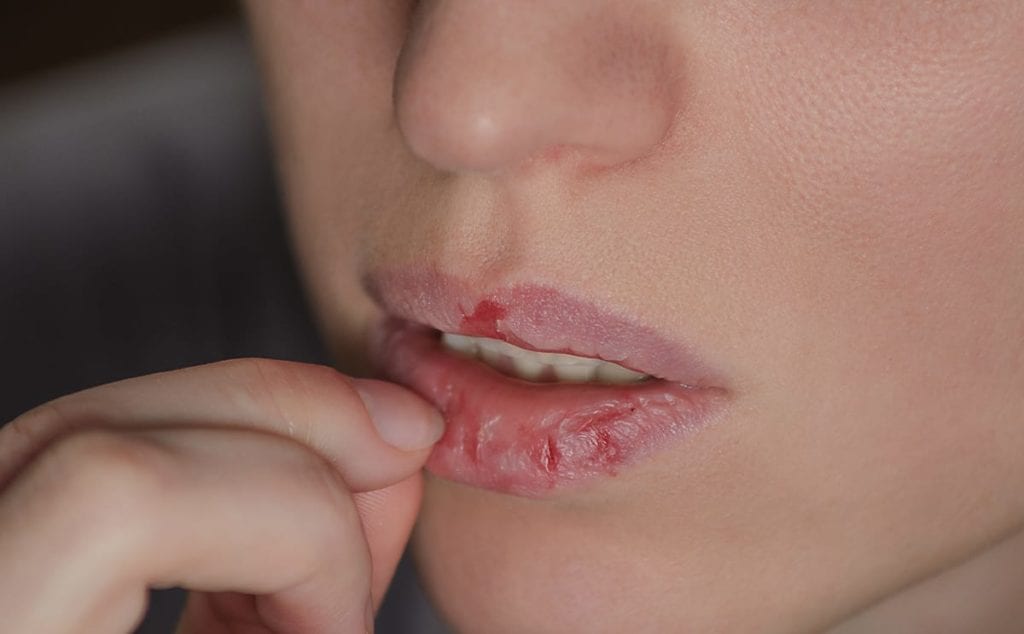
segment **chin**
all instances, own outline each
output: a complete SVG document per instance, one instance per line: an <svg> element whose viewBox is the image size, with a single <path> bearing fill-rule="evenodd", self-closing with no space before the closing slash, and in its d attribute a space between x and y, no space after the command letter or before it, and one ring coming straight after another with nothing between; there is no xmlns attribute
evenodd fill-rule
<svg viewBox="0 0 1024 634"><path fill-rule="evenodd" d="M708 631L696 623L687 623L677 612L682 606L679 591L653 562L669 563L650 552L653 545L624 540L622 522L602 522L590 511L481 490L429 477L423 508L413 541L414 553L422 580L433 603L453 631L466 634L536 634L576 632L665 632Z"/></svg>

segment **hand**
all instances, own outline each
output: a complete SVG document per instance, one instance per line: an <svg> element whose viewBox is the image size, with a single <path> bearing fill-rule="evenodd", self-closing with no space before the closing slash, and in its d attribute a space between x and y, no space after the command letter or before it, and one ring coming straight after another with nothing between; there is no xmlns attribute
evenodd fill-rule
<svg viewBox="0 0 1024 634"><path fill-rule="evenodd" d="M132 379L58 398L19 417L0 430L0 611L5 631L39 634L129 632L143 616L148 588L179 586L191 589L180 632L371 632L374 607L390 582L422 498L420 468L443 429L440 415L414 394L387 382L350 379L327 367L247 358Z"/></svg>

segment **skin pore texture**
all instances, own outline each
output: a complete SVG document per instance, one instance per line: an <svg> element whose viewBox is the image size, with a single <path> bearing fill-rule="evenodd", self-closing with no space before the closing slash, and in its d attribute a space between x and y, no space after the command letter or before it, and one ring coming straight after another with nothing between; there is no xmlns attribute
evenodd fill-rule
<svg viewBox="0 0 1024 634"><path fill-rule="evenodd" d="M420 0L306 0L299 2L250 2L249 11L262 58L296 250L320 324L345 370L365 368L367 329L381 314L362 281L382 271L408 267L459 278L483 296L519 285L554 287L690 346L722 375L729 405L716 423L621 473L576 491L540 500L500 494L429 477L413 548L435 605L458 632L476 632L1011 632L1024 582L1024 180L1024 6L1015 1L671 0Z"/></svg>

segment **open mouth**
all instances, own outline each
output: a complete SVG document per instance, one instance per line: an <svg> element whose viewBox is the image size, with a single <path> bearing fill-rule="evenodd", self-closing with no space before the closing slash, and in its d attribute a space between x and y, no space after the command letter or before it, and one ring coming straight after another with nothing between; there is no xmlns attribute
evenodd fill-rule
<svg viewBox="0 0 1024 634"><path fill-rule="evenodd" d="M727 391L709 382L711 374L703 363L641 327L604 313L547 287L517 287L468 305L437 293L447 287L435 280L409 285L414 275L378 290L377 298L393 315L377 325L373 354L384 376L414 390L438 408L446 419L446 432L428 460L427 469L437 476L473 486L534 498L621 473L623 469L710 422L723 407ZM410 297L423 302L422 288L435 295L427 306L406 301ZM571 323L560 323L558 316L567 317ZM566 333L575 341L567 346Z"/></svg>
<svg viewBox="0 0 1024 634"><path fill-rule="evenodd" d="M559 353L531 351L496 339L443 333L440 340L443 347L467 358L476 359L506 375L532 382L597 383L613 385L632 384L651 378L649 375L629 369L619 364L603 360Z"/></svg>

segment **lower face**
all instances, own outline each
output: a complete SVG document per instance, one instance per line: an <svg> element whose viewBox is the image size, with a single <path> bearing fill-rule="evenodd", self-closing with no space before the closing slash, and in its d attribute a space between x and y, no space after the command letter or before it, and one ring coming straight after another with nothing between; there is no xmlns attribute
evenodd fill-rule
<svg viewBox="0 0 1024 634"><path fill-rule="evenodd" d="M364 368L375 323L388 313L461 334L502 336L522 331L473 332L444 311L470 315L479 302L501 296L514 308L516 289L546 289L596 311L596 327L561 324L562 351L578 351L607 320L657 335L643 344L685 350L689 389L715 391L711 413L666 415L685 422L685 433L648 432L622 465L521 485L495 484L493 464L473 473L451 466L466 456L434 461L414 542L422 574L439 609L458 630L470 632L661 631L819 631L899 591L969 560L1024 528L1024 248L1024 14L1014 1L951 5L926 3L648 3L672 18L656 21L685 75L678 119L662 149L616 169L581 174L554 160L500 173L454 170L414 153L394 122L393 73L411 21L404 3L357 2L251 3L251 16L264 53L293 238L319 321L345 370ZM470 360L458 359L449 387L479 396L476 372L494 380L502 411L537 411L554 390L630 390L662 388L525 385ZM399 350L391 372L424 391L438 380L413 369L446 367ZM417 278L429 297L421 305L398 286ZM423 271L444 282L422 283Z"/></svg>

